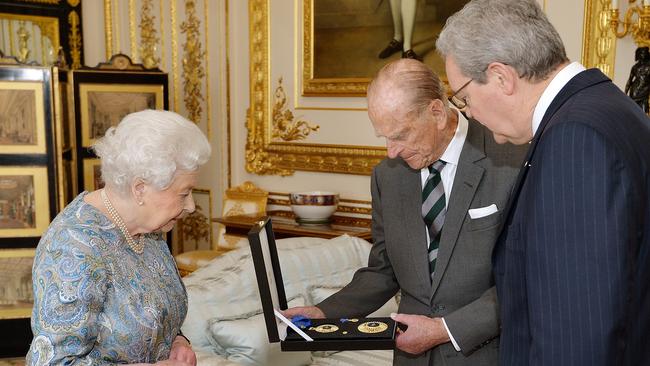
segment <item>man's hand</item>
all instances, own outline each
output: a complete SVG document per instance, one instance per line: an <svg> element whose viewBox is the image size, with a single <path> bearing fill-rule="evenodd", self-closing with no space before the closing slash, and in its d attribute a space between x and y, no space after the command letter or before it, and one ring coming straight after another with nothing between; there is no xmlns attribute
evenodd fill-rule
<svg viewBox="0 0 650 366"><path fill-rule="evenodd" d="M397 348L405 352L412 354L420 354L440 344L451 341L441 318L431 318L421 315L399 314L391 314L391 318L397 322L407 325L408 329L405 331L398 330L396 341Z"/></svg>
<svg viewBox="0 0 650 366"><path fill-rule="evenodd" d="M315 306L307 306L305 307L296 307L281 311L281 312L286 318L290 319L298 315L301 315L311 319L321 319L326 317L322 310Z"/></svg>
<svg viewBox="0 0 650 366"><path fill-rule="evenodd" d="M176 336L172 344L169 359L171 361L180 361L182 365L187 364L192 366L196 366L197 361L196 356L191 347L191 346L184 337L180 336Z"/></svg>

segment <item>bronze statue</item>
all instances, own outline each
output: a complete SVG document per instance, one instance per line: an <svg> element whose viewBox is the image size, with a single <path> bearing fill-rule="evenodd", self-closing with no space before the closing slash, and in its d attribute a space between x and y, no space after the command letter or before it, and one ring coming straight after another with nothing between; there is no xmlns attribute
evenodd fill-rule
<svg viewBox="0 0 650 366"><path fill-rule="evenodd" d="M636 62L631 69L629 77L625 87L625 93L628 95L642 108L645 113L649 113L649 104L648 100L650 96L650 53L648 47L638 47L635 53L635 60Z"/></svg>

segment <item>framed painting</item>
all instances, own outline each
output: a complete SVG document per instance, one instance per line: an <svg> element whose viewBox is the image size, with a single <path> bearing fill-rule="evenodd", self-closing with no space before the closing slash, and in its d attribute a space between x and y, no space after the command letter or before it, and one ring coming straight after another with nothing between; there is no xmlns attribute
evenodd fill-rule
<svg viewBox="0 0 650 366"><path fill-rule="evenodd" d="M0 251L0 320L26 318L30 318L33 305L32 278L32 268L34 257L35 249L4 249Z"/></svg>
<svg viewBox="0 0 650 366"><path fill-rule="evenodd" d="M103 136L109 127L117 125L123 117L130 113L146 109L168 109L168 75L157 69L146 69L140 64L133 64L129 57L125 55L119 54L113 56L109 62L100 64L92 68L88 67L70 71L68 75L70 98L75 101L71 111L74 122L74 129L73 154L77 172L77 186L79 190L92 190L101 186L98 178L97 163L88 159L96 159L94 152L90 149L97 139Z"/></svg>
<svg viewBox="0 0 650 366"><path fill-rule="evenodd" d="M470 0L433 0L417 1L413 12L402 11L402 7L398 5L393 10L392 1L379 1L375 3L348 1L344 8L340 4L324 0L302 0L303 19L302 76L302 93L306 96L364 96L370 79L388 62L402 57L405 43L412 44L409 48L414 55L432 68L446 82L444 63L440 56L435 52L435 41L448 17L462 8ZM389 46L395 34L405 35L412 34L409 40L402 38L397 48Z"/></svg>
<svg viewBox="0 0 650 366"><path fill-rule="evenodd" d="M300 95L302 58L289 55L302 55L302 23L303 1L279 0L275 1L249 0L248 5L249 15L250 87L249 108L246 125L248 131L245 156L247 172L262 175L292 175L296 170L347 174L370 175L373 167L386 156L384 141L376 136L368 120L365 103L362 98L307 98ZM332 84L331 88L340 92L343 84ZM348 58L342 57L338 62L345 62ZM348 96L359 92L346 92ZM298 42L286 42L294 38Z"/></svg>
<svg viewBox="0 0 650 366"><path fill-rule="evenodd" d="M12 81L0 80L0 148L3 153L10 154L46 154L46 140L45 133L46 125L44 113L44 92L42 82L18 81Z"/></svg>
<svg viewBox="0 0 650 366"><path fill-rule="evenodd" d="M101 178L101 160L94 158L88 158L83 160L83 178L84 184L83 189L86 191L91 192L95 190L100 189L104 187L104 183Z"/></svg>
<svg viewBox="0 0 650 366"><path fill-rule="evenodd" d="M174 255L195 250L211 250L213 247L212 222L212 198L210 189L194 188L192 194L195 204L195 211L179 221L172 236L175 240L173 247Z"/></svg>
<svg viewBox="0 0 650 366"><path fill-rule="evenodd" d="M80 95L82 147L91 147L97 139L103 136L107 129L118 124L125 115L146 109L163 109L163 85L157 85L121 84L117 85L95 84L80 84Z"/></svg>
<svg viewBox="0 0 650 366"><path fill-rule="evenodd" d="M0 238L33 237L40 237L49 225L50 219L50 200L48 189L47 167L0 166Z"/></svg>
<svg viewBox="0 0 650 366"><path fill-rule="evenodd" d="M30 319L33 306L32 267L35 253L35 249L23 249L0 249L0 326L3 331L0 337L0 357L22 357L22 363L16 361L15 365L24 365L24 356L27 352L33 336L30 327Z"/></svg>

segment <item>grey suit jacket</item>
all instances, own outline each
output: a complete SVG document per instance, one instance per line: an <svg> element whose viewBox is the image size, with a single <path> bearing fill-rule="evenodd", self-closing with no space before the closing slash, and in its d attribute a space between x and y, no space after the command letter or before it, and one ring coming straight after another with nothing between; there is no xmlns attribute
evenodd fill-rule
<svg viewBox="0 0 650 366"><path fill-rule="evenodd" d="M467 137L460 156L442 234L434 279L430 280L428 267L426 234L421 213L421 184L420 171L412 170L402 159L384 159L373 171L371 187L372 199L372 227L374 244L369 257L368 266L357 271L351 283L338 292L317 305L329 317L365 316L377 309L401 290L400 313L425 315L432 317L443 316L453 336L462 350L458 353L449 342L418 356L395 350L394 365L496 365L498 341L493 341L499 334L498 308L491 267L491 252L501 224L502 214L528 146L497 145L489 131L470 119ZM495 203L500 212L482 218L471 219L467 210L488 206Z"/></svg>

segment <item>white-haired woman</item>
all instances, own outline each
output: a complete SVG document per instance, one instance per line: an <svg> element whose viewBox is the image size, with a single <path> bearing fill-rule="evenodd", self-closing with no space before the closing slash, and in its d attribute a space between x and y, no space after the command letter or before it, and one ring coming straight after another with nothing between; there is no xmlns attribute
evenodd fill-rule
<svg viewBox="0 0 650 366"><path fill-rule="evenodd" d="M196 357L180 330L187 311L187 296L162 233L171 230L177 220L196 208L191 193L197 179L197 169L208 160L211 148L203 133L192 123L174 112L146 110L127 115L117 127L109 129L95 145L94 150L101 160L102 177L105 182L104 189L80 194L53 221L37 247L33 270L34 306L31 323L34 337L27 359L29 365L83 364L88 365L154 363L161 365L196 365Z"/></svg>

